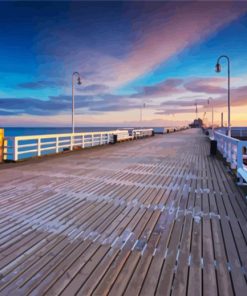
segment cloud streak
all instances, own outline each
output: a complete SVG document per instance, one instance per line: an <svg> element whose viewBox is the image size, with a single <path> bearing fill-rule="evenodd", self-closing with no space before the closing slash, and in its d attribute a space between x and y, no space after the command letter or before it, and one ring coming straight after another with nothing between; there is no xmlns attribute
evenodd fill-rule
<svg viewBox="0 0 247 296"><path fill-rule="evenodd" d="M183 83L183 79L168 79L160 83L156 84L152 86L147 86L140 88L139 87L139 92L137 94L133 94L132 96L138 98L154 98L164 96L172 95L181 93L184 91L181 87L182 83Z"/></svg>
<svg viewBox="0 0 247 296"><path fill-rule="evenodd" d="M196 108L188 108L195 105L195 101L197 103L199 108L203 109L208 107L208 100L206 99L189 100L185 100L181 97L180 100L170 101L163 102L160 107L156 114L162 114L164 115L182 113L194 113L195 109ZM238 88L232 89L231 94L231 105L232 107L247 106L247 86L243 86ZM221 94L220 96L216 97L213 98L214 109L215 108L223 108L227 106L227 94L225 89L225 94ZM161 107L162 111L159 111Z"/></svg>
<svg viewBox="0 0 247 296"><path fill-rule="evenodd" d="M109 91L109 87L107 85L101 84L91 84L89 85L88 85L84 87L79 86L77 87L77 91L87 93L92 93L97 94L104 93L108 91Z"/></svg>
<svg viewBox="0 0 247 296"><path fill-rule="evenodd" d="M218 84L226 80L223 78L198 78L192 80L187 83L184 84L185 89L186 89L189 91L200 93L215 94L221 94L225 93L226 89L217 85Z"/></svg>
<svg viewBox="0 0 247 296"><path fill-rule="evenodd" d="M68 84L67 82L59 80L57 81L43 81L45 80L41 81L27 82L18 84L18 86L17 87L25 89L34 90L39 90L49 88L54 88L67 86Z"/></svg>
<svg viewBox="0 0 247 296"><path fill-rule="evenodd" d="M221 78L216 79L209 77L207 78L194 78L189 80L176 78L171 78L157 84L140 88L136 93L128 95L118 95L110 93L105 93L100 91L101 89L105 90L108 88L103 85L90 85L83 87L81 91L86 93L76 95L75 102L76 110L83 113L97 112L99 114L110 112L126 111L140 108L144 100L154 101L148 104L147 108L159 110L154 114L167 114L184 113L188 113L194 110L195 101L202 108L207 107L208 101L208 97L213 95L215 108L225 107L227 99L227 90L219 86L222 82ZM47 100L42 100L31 97L15 98L0 98L0 113L2 116L26 114L43 116L48 115L64 114L70 112L71 108L71 95L63 95L49 96ZM243 106L247 105L247 86L242 86L237 88L233 88L231 93L232 97L232 106ZM163 100L158 106L155 98ZM171 99L171 96L182 95L182 96ZM195 98L192 94L194 93L198 94ZM87 94L87 91L96 92Z"/></svg>
<svg viewBox="0 0 247 296"><path fill-rule="evenodd" d="M151 2L144 4L142 2L140 9L134 19L135 23L134 28L138 36L132 50L120 65L116 65L116 69L117 79L116 84L123 84L135 79L151 71L160 64L165 62L176 54L198 42L200 42L206 38L246 12L246 6L239 3L223 3L217 2L217 6L207 2L199 3L191 2L181 3L175 6L170 3L153 3L153 8ZM152 14L148 13L152 10ZM153 17L155 13L155 20Z"/></svg>
<svg viewBox="0 0 247 296"><path fill-rule="evenodd" d="M2 116L15 115L19 115L23 114L44 116L61 114L63 113L67 113L71 111L71 96L67 95L60 95L56 96L51 96L46 100L42 100L34 98L26 97L28 98L0 98L0 113ZM87 113L93 112L95 111L100 113L116 111L124 111L141 107L140 106L140 103L130 98L124 96L109 94L105 94L101 95L77 95L75 99L75 106L77 113L80 108L80 112Z"/></svg>
<svg viewBox="0 0 247 296"><path fill-rule="evenodd" d="M152 3L147 3L125 3L127 22L117 32L122 34L110 34L114 29L113 25L107 34L101 29L101 25L89 19L90 25L97 27L95 36L85 31L88 35L83 36L81 26L79 27L81 15L77 15L77 21L73 20L68 27L56 24L51 28L47 26L42 27L43 31L38 35L36 48L40 54L41 63L39 69L43 78L48 73L47 80L28 81L18 84L18 89L36 91L45 89L64 88L62 94L57 96L48 96L46 101L29 96L18 98L4 96L0 101L0 114L4 116L25 114L41 116L68 113L71 109L71 80L71 73L76 70L82 75L84 86L76 87L76 110L82 112L94 112L103 113L117 111L125 111L139 108L142 102L147 99L151 100L161 108L156 114L190 113L196 99L188 97L194 94L198 95L197 103L206 107L206 95L215 96L215 107L224 107L226 102L225 89L220 78L198 78L184 79L172 77L156 84L143 86L135 89L135 93L128 95L116 95L116 89L145 75L165 63L172 57L179 54L185 49L203 41L208 37L239 17L247 11L246 5L231 2L214 5L207 2L201 3L188 2L177 5L173 3ZM241 87L232 90L232 106L240 106L246 104L246 87ZM129 32L123 33L127 24ZM132 7L129 12L128 7Z"/></svg>
<svg viewBox="0 0 247 296"><path fill-rule="evenodd" d="M183 50L203 41L211 35L242 15L247 11L245 3L223 2L218 2L214 6L209 2L187 2L178 4L166 2L149 2L135 3L124 3L129 32L125 33L125 28L123 28L116 34L109 34L109 32L99 32L105 33L106 37L102 41L101 35L91 36L88 42L81 37L81 28L73 27L73 34L64 27L62 31L59 26L44 30L40 36L38 48L45 56L51 57L58 62L62 62L63 66L59 71L60 75L64 75L65 70L70 73L75 70L85 73L85 78L88 84L100 84L107 85L111 88L115 88L123 86L151 72L159 66L165 63L172 57L182 52ZM101 46L90 47L93 41ZM75 25L79 20L75 18ZM55 71L54 67L48 71ZM76 44L73 48L70 44ZM114 28L110 29L114 32Z"/></svg>

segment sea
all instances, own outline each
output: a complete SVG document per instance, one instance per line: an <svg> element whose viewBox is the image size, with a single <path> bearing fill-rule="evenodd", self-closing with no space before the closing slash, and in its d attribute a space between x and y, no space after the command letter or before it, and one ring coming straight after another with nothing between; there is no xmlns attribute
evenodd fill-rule
<svg viewBox="0 0 247 296"><path fill-rule="evenodd" d="M71 127L5 127L4 130L4 134L6 137L11 136L22 136L37 135L54 134L58 134L71 133ZM86 132L90 132L107 131L119 129L126 129L139 128L137 127L111 127L107 126L109 127L76 127L75 130L76 133ZM155 132L157 132L165 128L163 127L153 127ZM143 128L153 128L151 127L140 127Z"/></svg>

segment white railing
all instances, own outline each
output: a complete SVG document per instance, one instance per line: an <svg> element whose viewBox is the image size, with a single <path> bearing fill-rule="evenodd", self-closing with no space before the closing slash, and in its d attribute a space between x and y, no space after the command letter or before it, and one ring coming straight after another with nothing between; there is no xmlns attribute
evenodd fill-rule
<svg viewBox="0 0 247 296"><path fill-rule="evenodd" d="M134 137L130 135L128 130L114 130L112 131L78 133L55 134L45 135L22 136L10 137L4 137L4 160L11 160L15 161L32 157L40 156L48 154L54 154L62 152L68 150L72 150L88 148L90 147L108 144L114 142L114 134L118 142L126 140L133 139ZM142 130L142 133L140 137L143 137L150 134L150 129L146 130Z"/></svg>
<svg viewBox="0 0 247 296"><path fill-rule="evenodd" d="M146 137L154 135L153 134L153 129L136 129L132 130L132 136L134 139Z"/></svg>
<svg viewBox="0 0 247 296"><path fill-rule="evenodd" d="M117 136L117 142L119 142L127 140L131 140L133 139L132 136L131 137L128 130L119 130L117 131L116 131L112 134Z"/></svg>
<svg viewBox="0 0 247 296"><path fill-rule="evenodd" d="M188 126L181 126L179 127L171 127L157 128L155 129L155 133L161 134L165 134L172 133L185 130L189 128Z"/></svg>
<svg viewBox="0 0 247 296"><path fill-rule="evenodd" d="M237 173L239 178L243 180L244 179L247 183L247 166L244 162L246 161L247 155L247 141L242 141L225 135L220 132L216 131L218 132L214 132L214 138L217 142L217 148L229 164L232 169L237 169Z"/></svg>
<svg viewBox="0 0 247 296"><path fill-rule="evenodd" d="M231 127L231 133L232 137L243 138L247 138L247 127ZM218 128L217 131L223 134L227 135L227 128L225 127L221 128Z"/></svg>

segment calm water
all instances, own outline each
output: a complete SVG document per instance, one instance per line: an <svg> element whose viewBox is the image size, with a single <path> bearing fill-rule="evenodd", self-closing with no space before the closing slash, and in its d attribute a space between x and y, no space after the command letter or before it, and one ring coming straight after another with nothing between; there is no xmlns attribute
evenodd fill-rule
<svg viewBox="0 0 247 296"><path fill-rule="evenodd" d="M65 127L14 127L6 127L5 129L4 127L5 135L6 136L18 136L33 135L54 134L71 133L71 128ZM75 132L81 132L100 131L104 131L113 130L117 128L115 127L78 127L80 128L75 128Z"/></svg>
<svg viewBox="0 0 247 296"><path fill-rule="evenodd" d="M5 129L4 127L5 135L6 136L16 136L35 135L52 134L67 133L71 133L71 128L69 127L6 127ZM101 131L105 131L119 129L123 129L123 127L77 127L79 128L75 128L75 132L84 132ZM161 128L154 128L155 131L159 131L157 130Z"/></svg>

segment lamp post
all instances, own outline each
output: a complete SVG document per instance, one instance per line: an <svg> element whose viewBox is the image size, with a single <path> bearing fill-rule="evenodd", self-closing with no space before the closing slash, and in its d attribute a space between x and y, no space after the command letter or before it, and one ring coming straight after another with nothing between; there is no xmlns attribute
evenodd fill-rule
<svg viewBox="0 0 247 296"><path fill-rule="evenodd" d="M72 132L73 134L75 129L74 120L74 116L75 118L74 113L75 106L74 101L74 77L78 76L77 77L77 84L80 85L81 85L81 81L80 74L78 72L74 72L72 75Z"/></svg>
<svg viewBox="0 0 247 296"><path fill-rule="evenodd" d="M224 58L227 60L228 68L228 136L231 137L231 124L230 117L231 119L230 108L230 61L229 57L225 55L221 55L217 60L216 66L215 69L217 73L221 72L221 68L220 61L223 57Z"/></svg>
<svg viewBox="0 0 247 296"><path fill-rule="evenodd" d="M211 100L212 108L212 134L214 139L214 108L213 99L214 98L210 97L208 99L208 104L209 104Z"/></svg>

